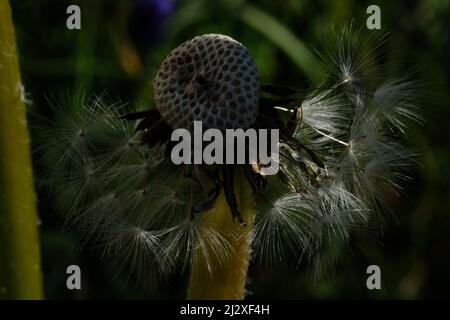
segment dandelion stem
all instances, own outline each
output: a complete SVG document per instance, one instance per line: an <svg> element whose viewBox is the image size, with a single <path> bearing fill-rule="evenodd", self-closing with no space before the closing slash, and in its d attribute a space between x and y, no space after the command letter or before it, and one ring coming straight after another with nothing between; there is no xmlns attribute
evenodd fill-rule
<svg viewBox="0 0 450 320"><path fill-rule="evenodd" d="M10 6L8 0L0 0L0 298L15 299L41 299L43 295L42 290L37 220L30 153L29 139L26 122L26 112L20 76L15 39Z"/></svg>
<svg viewBox="0 0 450 320"><path fill-rule="evenodd" d="M212 273L208 272L208 263L199 259L195 259L191 267L191 271L188 292L188 299L218 299L222 300L227 299L240 300L245 297L245 287L250 254L250 244L249 235L253 225L254 207L254 201L251 189L245 179L243 174L239 172L235 177L235 187L234 191L237 199L239 210L247 225L243 228L237 221L233 222L227 202L223 190L217 199L215 205L214 210L204 218L208 220L207 222L219 226L233 247L233 251L230 258L224 263L212 260L209 264L212 268Z"/></svg>

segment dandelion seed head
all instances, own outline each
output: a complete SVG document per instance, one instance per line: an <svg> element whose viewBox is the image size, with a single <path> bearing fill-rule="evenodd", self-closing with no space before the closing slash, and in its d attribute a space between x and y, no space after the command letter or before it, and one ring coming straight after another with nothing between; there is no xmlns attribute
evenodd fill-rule
<svg viewBox="0 0 450 320"><path fill-rule="evenodd" d="M250 240L253 259L262 263L280 262L293 258L299 261L306 258L318 269L322 269L323 253L348 242L353 228L364 228L385 209L384 202L387 192L399 192L410 165L414 163L414 154L403 145L401 134L406 133L408 121L421 121L414 99L417 83L406 77L381 81L373 70L378 70L378 55L385 39L378 35L367 37L351 26L329 36L320 55L327 67L325 88L311 91L296 109L281 105L277 110L290 111L294 122L292 132L284 129L279 145L279 173L275 176L262 176L260 163L252 163L253 173L267 182L267 187L259 189L255 220ZM143 144L143 133L136 129L136 124L118 118L126 107L122 102L107 103L104 95L80 98L63 104L54 111L55 117L40 130L35 156L46 165L51 192L74 234L85 242L90 241L103 248L105 255L116 257L122 269L128 260L139 275L147 272L147 267L164 274L185 268L191 264L204 264L206 271L212 274L215 267L226 264L233 254L233 244L242 238L242 234L233 234L206 219L213 211L193 214L193 208L203 204L211 192L197 181L199 166L175 166L166 156L167 141ZM259 82L257 69L246 48L238 42L226 36L209 34L185 42L171 52L162 64L154 82L156 106L166 124L173 128L191 127L194 120L202 120L208 126L222 129L251 127L259 115Z"/></svg>

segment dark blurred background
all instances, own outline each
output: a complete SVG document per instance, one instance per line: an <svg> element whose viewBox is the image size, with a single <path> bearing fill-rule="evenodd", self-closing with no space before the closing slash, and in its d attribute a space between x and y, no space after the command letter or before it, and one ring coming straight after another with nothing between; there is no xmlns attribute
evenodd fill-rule
<svg viewBox="0 0 450 320"><path fill-rule="evenodd" d="M422 108L426 124L411 126L408 137L410 145L419 152L420 165L411 173L412 179L405 185L403 197L388 195L390 206L396 216L387 216L386 230L377 238L363 231L354 233L349 244L337 253L336 264L316 277L306 262L297 267L291 263L286 266L251 266L248 299L273 298L277 299L344 298L402 299L450 297L450 209L450 177L449 40L450 2L446 0L408 1L367 1L339 0L304 1L298 0L260 1L229 0L225 1L195 0L86 0L82 1L50 0L12 0L23 78L32 110L44 115L49 109L46 96L81 90L88 93L108 92L126 102L153 105L151 81L164 57L181 42L203 33L220 33L229 35L246 45L257 63L263 83L289 84L298 88L308 88L320 74L320 65L312 63L301 52L319 44L319 36L333 25L338 27L351 21L365 29L367 16L366 9L371 4L380 5L382 28L391 33L390 52L386 57L385 77L398 76L414 70L416 78L424 84ZM106 261L89 249L84 249L62 229L57 213L49 205L40 201L41 235L45 292L47 298L61 299L116 298L183 298L187 280L186 274L172 276L156 285L143 282L127 281L127 272L119 273ZM72 264L80 265L83 277L83 291L69 291L66 287L66 267ZM382 289L370 291L366 287L366 267L372 264L380 265L382 275ZM66 9L71 3L81 6L82 30L66 29Z"/></svg>

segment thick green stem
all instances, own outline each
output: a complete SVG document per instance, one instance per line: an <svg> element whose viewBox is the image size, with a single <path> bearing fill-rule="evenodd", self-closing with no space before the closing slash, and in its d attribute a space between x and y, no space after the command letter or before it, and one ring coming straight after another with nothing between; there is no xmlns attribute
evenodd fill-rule
<svg viewBox="0 0 450 320"><path fill-rule="evenodd" d="M8 0L0 0L0 298L15 299L39 299L43 297L41 276L37 218L30 152L29 138L26 121L26 110L22 97L22 89L11 11Z"/></svg>
<svg viewBox="0 0 450 320"><path fill-rule="evenodd" d="M240 300L245 297L245 286L247 279L247 275L250 253L250 242L249 235L253 224L254 214L254 200L251 189L243 176L236 175L235 180L235 193L238 203L239 210L243 219L247 222L247 226L243 227L237 222L233 222L223 191L215 203L214 211L205 218L207 222L217 226L223 231L226 238L233 248L231 258L224 263L215 259L208 262L213 272L208 271L207 262L200 259L195 259L192 264L188 292L188 299L211 299L220 300L227 299ZM214 251L211 247L210 251Z"/></svg>

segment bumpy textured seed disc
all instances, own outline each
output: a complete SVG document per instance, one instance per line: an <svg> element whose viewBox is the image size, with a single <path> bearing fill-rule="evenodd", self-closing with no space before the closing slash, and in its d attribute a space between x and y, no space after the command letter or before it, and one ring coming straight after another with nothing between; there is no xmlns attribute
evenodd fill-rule
<svg viewBox="0 0 450 320"><path fill-rule="evenodd" d="M203 127L220 129L233 128L248 128L255 122L257 113L259 94L259 75L255 64L248 51L242 44L227 36L218 34L206 34L194 38L183 43L172 51L162 63L153 83L157 108L164 119L173 128L185 128L190 130L193 126L193 121L202 121Z"/></svg>

